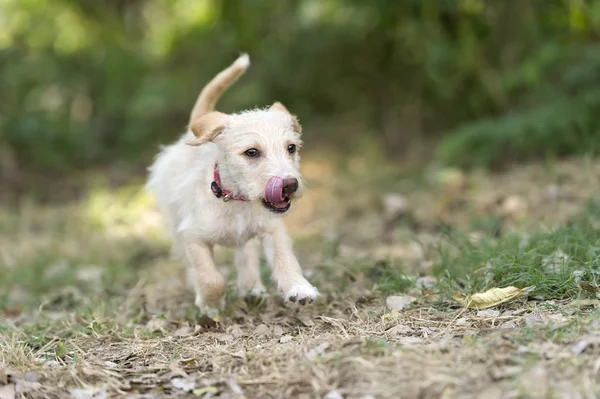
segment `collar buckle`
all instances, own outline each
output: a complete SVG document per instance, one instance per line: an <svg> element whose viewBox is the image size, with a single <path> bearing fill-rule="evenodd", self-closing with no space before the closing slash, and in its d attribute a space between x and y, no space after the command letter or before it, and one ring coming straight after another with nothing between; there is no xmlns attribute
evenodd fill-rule
<svg viewBox="0 0 600 399"><path fill-rule="evenodd" d="M234 196L232 192L228 190L221 188L221 184L220 177L218 170L218 166L215 162L214 171L214 181L212 182L210 187L215 197L223 200L223 202L227 202L233 200L248 201L248 199L242 196Z"/></svg>

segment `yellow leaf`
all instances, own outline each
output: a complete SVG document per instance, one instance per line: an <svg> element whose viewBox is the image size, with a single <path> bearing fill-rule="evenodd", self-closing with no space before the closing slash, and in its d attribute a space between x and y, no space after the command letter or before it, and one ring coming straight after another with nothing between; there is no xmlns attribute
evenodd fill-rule
<svg viewBox="0 0 600 399"><path fill-rule="evenodd" d="M512 286L502 288L494 288L482 293L477 293L470 296L464 297L458 292L455 293L453 298L458 302L467 308L482 309L490 308L517 298L522 296L533 289L535 287L527 287L522 289Z"/></svg>
<svg viewBox="0 0 600 399"><path fill-rule="evenodd" d="M193 390L193 394L197 396L202 396L205 394L210 393L214 394L219 392L219 390L217 387L213 386L206 386L201 388L195 389Z"/></svg>

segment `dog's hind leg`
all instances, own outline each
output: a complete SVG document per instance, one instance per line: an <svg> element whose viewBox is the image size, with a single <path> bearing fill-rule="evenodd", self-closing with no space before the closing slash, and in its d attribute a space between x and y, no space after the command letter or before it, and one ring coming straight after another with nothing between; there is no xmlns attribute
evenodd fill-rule
<svg viewBox="0 0 600 399"><path fill-rule="evenodd" d="M184 235L184 240L186 264L188 269L188 275L195 290L196 297L195 302L196 306L202 311L211 316L215 315L224 306L225 280L215 267L212 255L212 247L200 241L196 238L192 236Z"/></svg>
<svg viewBox="0 0 600 399"><path fill-rule="evenodd" d="M260 274L260 264L259 251L255 240L249 240L244 244L236 248L235 257L235 263L237 270L237 282L238 292L242 295L260 295L265 292L265 288L262 282Z"/></svg>

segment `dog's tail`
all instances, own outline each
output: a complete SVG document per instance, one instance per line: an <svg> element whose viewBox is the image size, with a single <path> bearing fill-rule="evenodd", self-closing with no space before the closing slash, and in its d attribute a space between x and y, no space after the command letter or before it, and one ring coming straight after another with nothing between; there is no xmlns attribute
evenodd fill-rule
<svg viewBox="0 0 600 399"><path fill-rule="evenodd" d="M205 114L214 110L217 102L222 95L248 68L250 64L250 60L248 55L244 53L237 58L235 62L215 76L202 90L192 110L190 122Z"/></svg>

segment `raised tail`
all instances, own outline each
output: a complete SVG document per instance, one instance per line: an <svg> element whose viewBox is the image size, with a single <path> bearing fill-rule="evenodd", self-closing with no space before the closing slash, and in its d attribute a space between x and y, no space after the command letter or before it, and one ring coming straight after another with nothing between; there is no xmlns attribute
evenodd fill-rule
<svg viewBox="0 0 600 399"><path fill-rule="evenodd" d="M213 78L202 90L191 112L190 122L203 115L214 110L217 102L222 95L248 68L250 64L250 60L248 54L243 54L235 60L236 61Z"/></svg>

